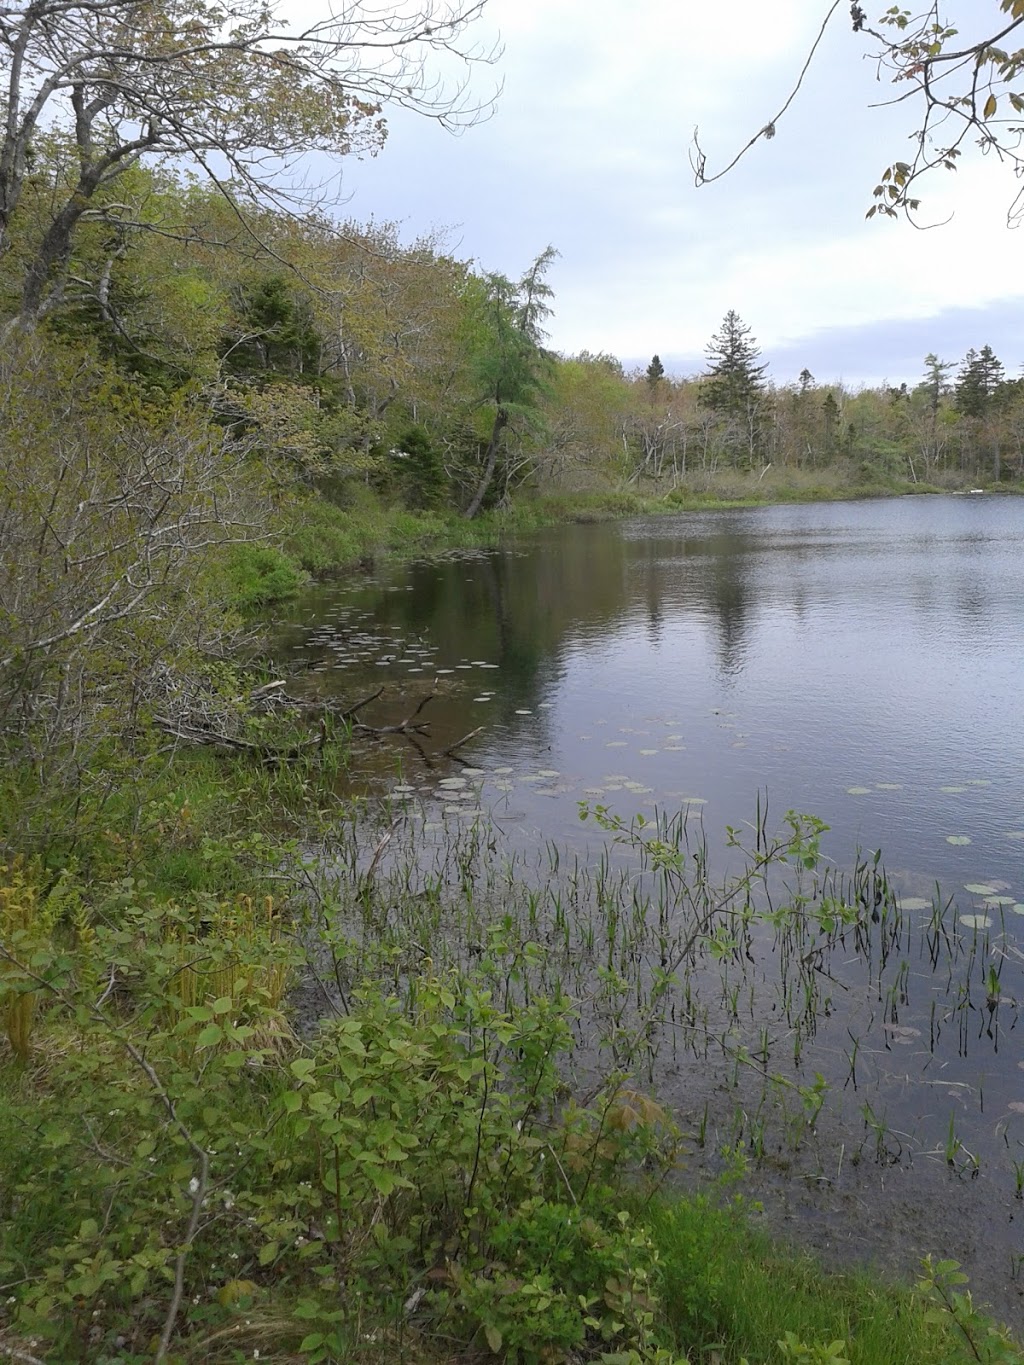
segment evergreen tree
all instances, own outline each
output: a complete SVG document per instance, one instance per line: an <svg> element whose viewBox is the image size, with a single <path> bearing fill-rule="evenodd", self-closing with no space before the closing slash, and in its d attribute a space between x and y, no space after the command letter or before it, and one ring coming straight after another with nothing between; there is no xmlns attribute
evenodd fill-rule
<svg viewBox="0 0 1024 1365"><path fill-rule="evenodd" d="M925 357L926 375L918 390L926 396L929 409L934 416L938 411L941 398L949 392L949 384L947 378L948 371L953 368L952 362L941 362L935 353L930 353Z"/></svg>
<svg viewBox="0 0 1024 1365"><path fill-rule="evenodd" d="M760 351L751 335L751 330L733 309L725 317L720 331L713 336L706 350L710 364L701 389L701 405L719 414L747 422L765 389L764 376L767 364L757 365Z"/></svg>
<svg viewBox="0 0 1024 1365"><path fill-rule="evenodd" d="M955 387L955 399L957 408L964 416L982 418L989 414L992 398L1004 378L1004 370L1001 363L995 356L990 346L986 345L978 352L969 349L962 366Z"/></svg>
<svg viewBox="0 0 1024 1365"><path fill-rule="evenodd" d="M1000 401L1005 391L1003 366L994 354L990 346L986 345L978 352L971 350L967 353L956 383L955 400L957 408L962 415L972 419L979 447L986 440L990 443L994 478L998 481L1001 477L1001 453L997 417ZM976 458L981 452L976 449Z"/></svg>
<svg viewBox="0 0 1024 1365"><path fill-rule="evenodd" d="M646 372L646 377L648 384L655 389L659 381L664 378L665 372L663 364L658 353L654 354Z"/></svg>
<svg viewBox="0 0 1024 1365"><path fill-rule="evenodd" d="M815 385L815 378L808 368L805 366L798 377L801 394L804 394Z"/></svg>

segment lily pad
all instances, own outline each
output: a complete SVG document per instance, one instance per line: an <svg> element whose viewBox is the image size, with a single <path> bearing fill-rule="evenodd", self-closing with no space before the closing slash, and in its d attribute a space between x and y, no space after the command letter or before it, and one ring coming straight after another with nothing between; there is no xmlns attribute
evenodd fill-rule
<svg viewBox="0 0 1024 1365"><path fill-rule="evenodd" d="M961 835L951 835L946 837L946 842L952 845L961 846L969 845L972 841L969 836Z"/></svg>
<svg viewBox="0 0 1024 1365"><path fill-rule="evenodd" d="M964 915L960 916L960 923L970 929L977 930L990 928L993 922L990 916L982 914L975 914L973 915Z"/></svg>
<svg viewBox="0 0 1024 1365"><path fill-rule="evenodd" d="M627 747L626 741L610 741L605 743L605 747Z"/></svg>
<svg viewBox="0 0 1024 1365"><path fill-rule="evenodd" d="M846 789L848 795L857 795L857 796L871 793L871 788L863 786L851 786Z"/></svg>
<svg viewBox="0 0 1024 1365"><path fill-rule="evenodd" d="M649 756L656 755L659 751L658 749L644 748L638 751L641 756Z"/></svg>
<svg viewBox="0 0 1024 1365"><path fill-rule="evenodd" d="M931 907L931 901L922 897L911 896L902 898L896 901L898 909L906 911L915 911L927 909Z"/></svg>
<svg viewBox="0 0 1024 1365"><path fill-rule="evenodd" d="M966 791L968 787L961 785L947 785L939 787L939 790L944 793L951 794L958 794Z"/></svg>
<svg viewBox="0 0 1024 1365"><path fill-rule="evenodd" d="M1024 903L1017 903L1015 902L1012 907L1013 913L1020 915L1024 915Z"/></svg>
<svg viewBox="0 0 1024 1365"><path fill-rule="evenodd" d="M1019 830L1015 831L1010 831L1005 834L1005 837L1011 839L1019 841L1024 841L1024 830Z"/></svg>
<svg viewBox="0 0 1024 1365"><path fill-rule="evenodd" d="M525 708L519 708L515 710L515 714L520 715L530 715L533 713L531 709Z"/></svg>
<svg viewBox="0 0 1024 1365"><path fill-rule="evenodd" d="M1009 906L1014 904L1014 900L1013 896L997 895L985 898L984 904L989 907Z"/></svg>
<svg viewBox="0 0 1024 1365"><path fill-rule="evenodd" d="M997 888L989 883L982 883L977 883L964 884L964 889L974 895L981 896L991 896L997 893Z"/></svg>

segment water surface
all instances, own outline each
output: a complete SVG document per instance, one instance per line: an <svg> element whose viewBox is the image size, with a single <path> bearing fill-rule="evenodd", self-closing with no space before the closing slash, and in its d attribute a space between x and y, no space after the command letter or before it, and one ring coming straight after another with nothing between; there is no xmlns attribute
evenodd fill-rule
<svg viewBox="0 0 1024 1365"><path fill-rule="evenodd" d="M784 1172L776 1194L820 1245L847 1245L861 1256L892 1247L905 1270L926 1249L959 1257L1003 1314L1017 1309L1024 1258L1024 1025L1017 1026L1024 997L1024 500L984 495L738 510L556 529L486 551L391 567L307 592L278 630L277 656L303 669L301 687L349 703L385 688L358 716L370 725L398 724L426 697L423 732L379 738L357 733L347 787L401 810L423 844L486 819L517 850L554 842L588 860L598 855L594 823L580 824L580 801L632 815L684 809L703 825L724 871L730 863L721 830L752 820L759 792L776 824L788 808L815 813L831 827L824 849L838 867L878 848L908 915L883 964L851 947L831 962L827 1012L798 1050L763 962L751 969L750 1029L770 1039L773 1067L806 1088L820 1071L832 1096L810 1143L786 1110L771 1137L769 1121L788 1096L710 1056L699 1074L691 1060L666 1064L657 1084L685 1121L706 1123L718 1148L743 1142ZM941 962L931 961L924 925L950 897Z"/></svg>

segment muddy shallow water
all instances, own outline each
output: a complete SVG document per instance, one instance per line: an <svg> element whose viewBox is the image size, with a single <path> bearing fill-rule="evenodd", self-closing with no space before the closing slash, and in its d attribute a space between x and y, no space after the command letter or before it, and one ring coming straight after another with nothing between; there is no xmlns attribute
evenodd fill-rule
<svg viewBox="0 0 1024 1365"><path fill-rule="evenodd" d="M682 810L705 835L716 876L740 866L722 831L754 820L758 792L774 829L790 807L826 820L823 867L846 868L880 848L887 876L881 926L866 920L812 959L820 988L810 1029L780 982L770 934L743 968L743 1007L722 1013L723 990L715 986L715 1042L662 1044L655 1072L659 1092L695 1134L689 1169L718 1168L723 1147L741 1146L767 1215L823 1250L910 1269L926 1250L963 1260L979 1294L1020 1327L1024 1262L1024 1028L1018 1017L1024 994L1024 501L984 496L762 509L559 529L486 553L442 557L310 590L278 625L276 657L301 670L301 687L350 702L386 689L358 714L371 726L401 723L425 697L423 731L379 738L357 733L344 792L362 792L423 855L486 825L491 846L546 867L537 884L552 882L550 844L592 869L606 853L601 833L579 819L580 801L629 816ZM736 1048L770 1052L770 1065L735 1067ZM606 856L627 874L636 850L619 847ZM634 942L636 961L653 962L654 939ZM792 946L798 963L819 950L817 939ZM812 1089L819 1073L828 1089L819 1109ZM766 1082L768 1071L790 1082L789 1089Z"/></svg>

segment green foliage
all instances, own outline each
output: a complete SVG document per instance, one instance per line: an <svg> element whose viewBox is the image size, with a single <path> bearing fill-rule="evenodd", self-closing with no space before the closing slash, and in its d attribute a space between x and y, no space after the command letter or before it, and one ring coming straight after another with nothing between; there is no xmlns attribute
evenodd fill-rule
<svg viewBox="0 0 1024 1365"><path fill-rule="evenodd" d="M922 1276L916 1288L929 1306L925 1319L944 1328L954 1327L962 1337L971 1358L986 1365L1020 1365L1021 1349L1006 1329L1001 1328L979 1313L966 1286L968 1281L955 1260L947 1259L936 1260L929 1254L922 1263Z"/></svg>
<svg viewBox="0 0 1024 1365"><path fill-rule="evenodd" d="M293 561L277 546L247 543L232 547L226 556L224 570L229 592L229 601L242 613L293 597L306 580Z"/></svg>

